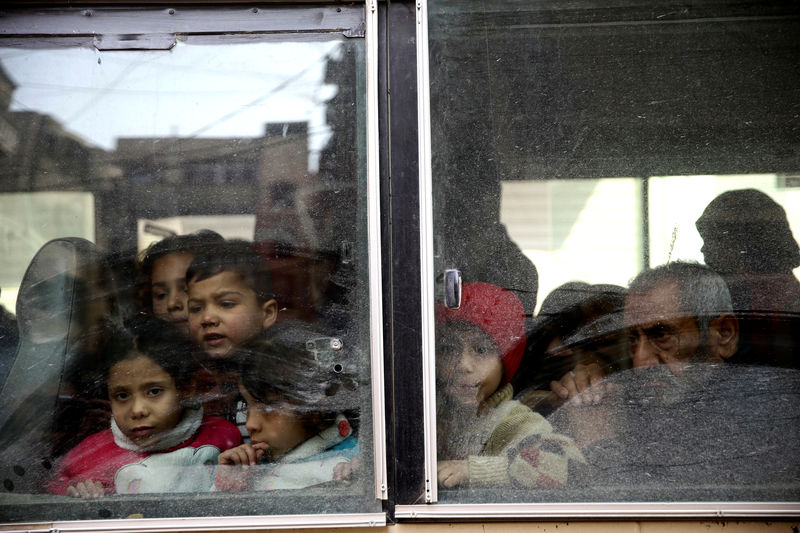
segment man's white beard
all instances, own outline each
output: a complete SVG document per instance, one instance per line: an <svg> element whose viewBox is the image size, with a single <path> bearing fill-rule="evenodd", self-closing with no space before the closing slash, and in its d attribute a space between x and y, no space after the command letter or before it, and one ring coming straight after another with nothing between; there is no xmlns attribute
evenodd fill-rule
<svg viewBox="0 0 800 533"><path fill-rule="evenodd" d="M695 391L704 384L716 365L709 363L707 357L702 356L693 361L685 363L679 375L675 375L668 366L663 364L655 366L635 368L635 376L627 395L630 400L639 403L644 407L651 406L671 406L691 400Z"/></svg>

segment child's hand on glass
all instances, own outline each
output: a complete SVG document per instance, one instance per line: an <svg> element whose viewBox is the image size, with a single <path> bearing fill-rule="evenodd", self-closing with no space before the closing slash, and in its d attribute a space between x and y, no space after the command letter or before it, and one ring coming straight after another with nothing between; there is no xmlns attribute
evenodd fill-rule
<svg viewBox="0 0 800 533"><path fill-rule="evenodd" d="M451 460L449 461L439 461L437 467L438 482L440 486L448 487L452 487L469 482L469 460Z"/></svg>
<svg viewBox="0 0 800 533"><path fill-rule="evenodd" d="M87 481L80 482L75 485L70 485L67 489L66 493L69 496L77 498L92 499L99 498L104 496L104 488L101 482L97 482L90 480L85 480Z"/></svg>
<svg viewBox="0 0 800 533"><path fill-rule="evenodd" d="M350 462L342 462L335 465L333 471L333 481L349 483L355 478L361 465L361 461L359 457L354 457Z"/></svg>
<svg viewBox="0 0 800 533"><path fill-rule="evenodd" d="M246 489L249 481L249 473L247 468L239 468L257 465L269 448L269 444L263 443L244 444L222 452L218 458L219 467L216 471L214 485L217 490L224 491L241 491Z"/></svg>

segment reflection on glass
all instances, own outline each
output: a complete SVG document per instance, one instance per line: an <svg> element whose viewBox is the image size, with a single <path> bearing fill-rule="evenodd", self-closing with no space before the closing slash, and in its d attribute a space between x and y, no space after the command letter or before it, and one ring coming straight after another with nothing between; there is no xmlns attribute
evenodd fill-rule
<svg viewBox="0 0 800 533"><path fill-rule="evenodd" d="M327 512L359 512L374 499L370 456L370 444L366 219L364 125L363 88L356 83L363 66L363 40L337 38L290 42L206 38L200 43L182 39L172 50L107 52L67 46L31 49L0 45L0 158L0 196L5 230L0 237L0 282L4 307L16 310L20 340L1 353L10 368L0 395L0 522L128 516L134 511L149 516L318 513L321 499ZM242 457L260 465L266 479L248 485ZM301 488L307 492L290 492L265 509L262 491ZM133 494L176 493L143 505ZM263 380L257 387L244 380L255 363ZM218 463L225 465L228 484L215 485ZM70 497L96 501L96 505L74 506ZM239 492L235 501L223 494L230 489ZM196 493L191 500L181 500L178 493Z"/></svg>
<svg viewBox="0 0 800 533"><path fill-rule="evenodd" d="M581 280L593 283L612 283L623 285L640 269L643 255L641 193L642 181L630 178L604 178L585 180L545 180L503 181L499 220L505 224L511 237L536 267L540 274L539 308L543 298L565 281Z"/></svg>
<svg viewBox="0 0 800 533"><path fill-rule="evenodd" d="M798 200L796 193L798 115L790 111L796 102L798 42L787 35L798 30L795 9L786 9L775 19L736 16L726 4L677 12L631 3L601 10L581 1L572 6L505 4L488 0L479 3L433 2L430 10L431 100L435 271L461 270L465 287L488 282L514 295L524 308L525 345L518 370L499 381L510 389L504 402L519 402L543 417L554 434L572 439L584 458L566 461L565 477L548 486L500 479L506 462L524 456L530 466L543 457L530 446L524 454L510 437L501 453L481 447L495 438L492 409L463 416L477 427L471 447L454 437L453 388L463 381L451 354L480 351L504 356L498 340L450 323L450 310L436 314L439 460L469 461L439 469L439 499L446 503L596 501L797 501L800 367L798 357ZM504 318L515 305L493 304L484 296L485 325ZM480 461L495 461L493 484L479 481ZM748 35L762 48L741 47L741 36Z"/></svg>

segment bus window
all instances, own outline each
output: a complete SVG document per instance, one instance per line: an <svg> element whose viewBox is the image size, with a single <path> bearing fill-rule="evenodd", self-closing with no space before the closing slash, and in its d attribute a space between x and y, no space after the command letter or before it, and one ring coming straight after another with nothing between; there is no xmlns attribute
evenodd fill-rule
<svg viewBox="0 0 800 533"><path fill-rule="evenodd" d="M439 294L460 294L460 300L435 302L436 435L430 435L428 457L435 453L438 502L451 504L615 501L796 501L798 493L798 340L800 201L795 183L798 170L798 21L796 7L754 4L743 10L725 3L674 10L631 2L604 8L593 3L514 5L491 1L474 3L432 2L429 7L431 110L433 276ZM460 289L441 286L444 271L460 271Z"/></svg>
<svg viewBox="0 0 800 533"><path fill-rule="evenodd" d="M380 511L373 465L370 299L368 266L364 11L356 6L332 8L200 10L146 10L119 19L119 10L13 12L3 19L4 37L0 38L0 208L2 215L0 274L3 312L19 338L2 349L3 378L0 405L0 522L19 522L115 518L219 517L256 515L371 514Z"/></svg>

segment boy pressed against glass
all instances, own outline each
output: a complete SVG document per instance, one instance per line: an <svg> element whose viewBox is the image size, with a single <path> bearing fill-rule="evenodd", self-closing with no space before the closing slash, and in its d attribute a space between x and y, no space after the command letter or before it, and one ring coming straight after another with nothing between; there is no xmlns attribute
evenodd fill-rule
<svg viewBox="0 0 800 533"><path fill-rule="evenodd" d="M201 400L208 412L236 422L246 438L243 414L244 405L237 386L236 366L230 357L236 347L263 336L277 320L277 303L272 294L271 273L267 261L252 248L252 243L240 240L228 240L205 248L194 257L187 270L189 338L200 348L199 361L201 368L196 377Z"/></svg>
<svg viewBox="0 0 800 533"><path fill-rule="evenodd" d="M260 336L263 331L275 324L278 310L277 303L272 294L271 274L266 260L253 250L250 243L244 241L230 240L207 249L194 257L186 272L188 291L189 329L190 338L212 359L224 359L228 357L232 349Z"/></svg>
<svg viewBox="0 0 800 533"><path fill-rule="evenodd" d="M582 454L570 438L552 432L550 424L541 416L519 402L512 399L513 389L509 382L518 368L525 348L524 309L514 293L487 283L465 283L462 289L462 305L457 309L448 309L441 305L437 307L437 393L438 478L440 486L451 487L468 484L481 485L514 485L530 487L561 487L566 485L570 461L584 462Z"/></svg>

